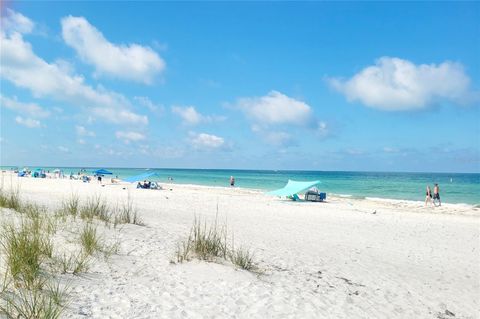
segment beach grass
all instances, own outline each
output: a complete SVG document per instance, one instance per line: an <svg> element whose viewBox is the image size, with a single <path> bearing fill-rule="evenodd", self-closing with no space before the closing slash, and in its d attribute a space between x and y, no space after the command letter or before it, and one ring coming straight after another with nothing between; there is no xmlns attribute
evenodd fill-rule
<svg viewBox="0 0 480 319"><path fill-rule="evenodd" d="M44 262L53 255L53 245L49 233L45 228L47 224L42 219L42 214L32 213L36 210L32 210L28 215L34 218L24 218L18 226L11 222L2 226L0 238L2 250L5 256L6 269L0 293L0 313L5 314L7 318L59 318L65 306L65 302L68 298L66 289L58 284L53 284L53 276L42 269Z"/></svg>
<svg viewBox="0 0 480 319"><path fill-rule="evenodd" d="M243 248L235 249L233 245L228 244L227 225L219 226L216 217L214 223L207 227L207 222L203 222L195 217L194 223L191 229L188 237L177 245L176 258L177 262L181 263L196 258L201 260L210 261L224 260L229 261L238 268L253 272L260 272L254 261L254 255L248 250Z"/></svg>
<svg viewBox="0 0 480 319"><path fill-rule="evenodd" d="M80 207L80 203L79 196L76 194L71 194L68 198L63 200L60 211L62 216L69 215L75 217L79 214Z"/></svg>
<svg viewBox="0 0 480 319"><path fill-rule="evenodd" d="M120 224L132 224L144 226L144 224L140 217L136 208L134 207L133 202L129 197L125 203L119 208L113 210L109 208L104 198L99 195L94 195L96 196L89 197L83 205L79 205L79 202L78 198L70 199L66 204L70 211L74 211L75 206L76 204L79 211L80 217L85 220L91 221L95 218L105 222L106 223L113 223L114 227Z"/></svg>
<svg viewBox="0 0 480 319"><path fill-rule="evenodd" d="M230 261L236 266L242 269L253 272L257 272L258 268L254 262L254 257L252 253L248 250L244 248L242 248L235 250L234 248L230 253Z"/></svg>
<svg viewBox="0 0 480 319"><path fill-rule="evenodd" d="M200 219L195 219L194 224L191 229L188 238L179 245L177 252L177 261L182 262L186 260L189 260L193 257L203 260L212 260L217 257L226 258L228 253L226 235L227 237L226 228L218 226L217 222L207 228L206 222L202 223Z"/></svg>
<svg viewBox="0 0 480 319"><path fill-rule="evenodd" d="M88 224L85 224L80 234L80 241L85 254L87 255L91 255L97 251L101 250L102 247L100 242L101 238L98 236L96 227L95 227L90 223L86 223Z"/></svg>
<svg viewBox="0 0 480 319"><path fill-rule="evenodd" d="M68 289L57 284L45 284L44 286L29 290L22 288L18 288L13 290L5 287L0 296L0 314L4 313L7 318L55 319L60 318L67 304L68 298Z"/></svg>
<svg viewBox="0 0 480 319"><path fill-rule="evenodd" d="M203 225L199 219L195 224L193 228L193 250L197 256L201 259L208 260L213 257L217 257L226 258L228 252L226 239L227 235L226 227L218 227L216 219L214 224L207 228L206 221Z"/></svg>
<svg viewBox="0 0 480 319"><path fill-rule="evenodd" d="M25 216L32 224L33 229L37 231L47 232L50 236L57 232L58 226L56 216L51 216L45 208L31 203L23 203L19 212Z"/></svg>
<svg viewBox="0 0 480 319"><path fill-rule="evenodd" d="M10 274L15 281L24 283L26 287L31 288L37 286L41 270L41 266L46 257L51 257L53 250L53 245L47 233L42 231L39 227L39 224L30 220L23 220L19 227L12 224L7 224L3 226L1 237L1 244L6 256L6 263Z"/></svg>
<svg viewBox="0 0 480 319"><path fill-rule="evenodd" d="M81 273L87 272L89 268L89 256L82 252L74 253L67 256L65 253L60 257L56 259L58 265L59 265L61 273L64 274L70 273L74 275L77 275Z"/></svg>
<svg viewBox="0 0 480 319"><path fill-rule="evenodd" d="M8 191L3 190L5 189L0 189L0 207L12 209L19 211L21 204L20 194L20 191L17 187L17 189Z"/></svg>
<svg viewBox="0 0 480 319"><path fill-rule="evenodd" d="M98 195L88 198L83 205L77 195L72 195L63 201L61 207L52 214L45 207L22 200L19 191L5 191L0 188L0 207L10 208L14 213L9 221L0 227L0 256L5 262L4 270L0 269L0 274L3 278L0 288L0 317L13 318L59 318L63 312L70 297L69 289L55 281L59 273L77 275L88 271L91 261L97 259L91 256L97 252L102 252L108 258L119 251L119 240L107 245L103 237L99 236L95 220L103 221L107 224L114 221L115 215L111 213L105 199ZM81 216L83 227L78 230L79 241L75 244L81 247L80 252L74 253L58 252L60 247L54 247L53 236L57 233L61 218L64 222L68 216ZM123 207L116 222L142 224L137 212L130 200ZM62 257L53 257L55 253Z"/></svg>
<svg viewBox="0 0 480 319"><path fill-rule="evenodd" d="M96 195L88 198L85 204L80 207L80 216L82 219L90 221L96 218L105 222L111 222L111 214L109 213L108 206L105 199L100 196L102 195Z"/></svg>
<svg viewBox="0 0 480 319"><path fill-rule="evenodd" d="M54 304L61 305L67 305L69 301L70 289L69 285L63 286L61 285L60 281L49 281L46 285L46 290L47 292L50 296Z"/></svg>
<svg viewBox="0 0 480 319"><path fill-rule="evenodd" d="M114 214L113 221L115 227L119 224L133 224L141 226L145 225L138 215L138 211L137 210L133 205L133 203L129 200L125 203L124 203L120 209L116 210L116 213Z"/></svg>
<svg viewBox="0 0 480 319"><path fill-rule="evenodd" d="M107 259L111 257L112 255L117 254L119 253L120 247L120 241L117 239L111 244L110 245L104 244L101 250L103 252L105 259Z"/></svg>
<svg viewBox="0 0 480 319"><path fill-rule="evenodd" d="M39 231L41 229L46 231L50 234L54 234L57 230L57 223L56 219L49 215L46 209L36 204L23 201L21 199L18 189L16 190L12 190L8 192L0 191L0 207L3 207L11 209L23 215L27 218L32 222L32 227Z"/></svg>

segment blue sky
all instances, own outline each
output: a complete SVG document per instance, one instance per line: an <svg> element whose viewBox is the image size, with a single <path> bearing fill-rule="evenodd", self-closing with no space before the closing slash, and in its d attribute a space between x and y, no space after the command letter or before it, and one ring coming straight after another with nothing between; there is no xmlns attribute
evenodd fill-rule
<svg viewBox="0 0 480 319"><path fill-rule="evenodd" d="M16 165L285 169L450 172L480 172L480 3L298 3L248 2L244 3L76 2L12 2L2 3L0 88L1 98L1 165Z"/></svg>

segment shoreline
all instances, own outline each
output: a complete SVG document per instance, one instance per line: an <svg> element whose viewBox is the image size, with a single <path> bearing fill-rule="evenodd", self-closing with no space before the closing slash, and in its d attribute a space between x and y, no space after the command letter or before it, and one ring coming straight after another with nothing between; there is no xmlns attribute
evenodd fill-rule
<svg viewBox="0 0 480 319"><path fill-rule="evenodd" d="M476 181L480 182L480 174L470 174L474 177L467 177L462 173L455 173L459 176L453 178L457 183L451 184L453 179L443 177L443 182L441 177L433 175L427 175L418 177L405 175L396 177L397 173L389 173L395 182L389 182L389 178L381 175L368 176L358 172L344 172L348 175L325 175L315 176L303 175L299 171L299 175L277 174L270 175L260 173L263 171L251 171L251 173L237 175L237 187L262 192L266 192L283 187L288 179L299 180L305 180L318 179L322 181L319 187L325 191L331 196L362 199L367 198L374 198L405 201L424 202L424 192L420 191L425 185L436 181L440 182L441 188L442 202L454 204L470 205L474 207L480 207L480 186ZM228 176L236 174L232 171L215 170L207 169L203 170L195 169L156 171L157 175L150 180L162 183L171 183L166 177L174 177L174 184L194 185L212 187L229 187ZM113 171L113 176L117 175L121 179L146 172L133 169L123 168L119 171ZM417 179L430 180L423 182L419 183ZM54 175L52 169L47 175ZM90 175L92 173L87 169L86 174ZM3 171L13 174L10 170ZM215 172L223 171L222 175ZM104 179L109 179L108 174ZM68 178L68 174L63 176ZM302 172L309 173L307 170ZM396 192L397 187L400 191ZM414 190L414 192L407 191Z"/></svg>
<svg viewBox="0 0 480 319"><path fill-rule="evenodd" d="M449 214L460 214L465 215L480 216L480 206L464 203L444 203L439 207L429 206L425 206L423 201L419 201L403 199L398 199L364 196L366 197L360 197L352 195L338 194L327 193L327 199L325 203L333 202L344 203L350 203L369 202L373 204L385 205L391 208L395 208L400 207L412 209L416 212L427 213L440 214L444 213ZM244 194L254 194L281 200L289 203L291 201L274 196L266 195L264 190L244 187L217 186L187 183L178 183L160 182L160 185L166 190L177 188L199 190L205 190L229 192ZM67 178L43 178L19 177L12 172L6 172L10 179L17 178L17 180L27 179L34 180L39 182L44 181L69 181L80 184L100 186L95 179L90 182L86 184L80 180L71 180ZM101 187L122 186L131 189L136 189L133 183L121 181L119 183L103 182ZM309 203L302 200L298 203ZM5 172L2 172L2 178L8 176L4 176ZM143 190L146 191L156 191L154 190ZM320 205L323 203L315 203ZM450 213L451 210L455 213ZM107 177L105 180L109 180Z"/></svg>
<svg viewBox="0 0 480 319"><path fill-rule="evenodd" d="M398 199L374 197L367 196L362 198L352 195L344 195L329 193L327 191L327 199L325 203L329 203L329 198L339 202L344 202L349 200L354 202L361 201L366 201L396 205L397 204L406 204L412 207L418 208L420 206L426 210L430 209L435 210L442 210L442 208L459 208L469 210L478 210L480 216L480 208L475 205L464 203L442 203L441 207L430 206L424 207L424 201L419 201L403 199ZM277 196L266 195L264 190L242 187L214 186L197 184L169 183L162 183L162 185L166 185L168 189L175 186L184 186L188 188L220 190L238 190L244 193L250 193L268 196L273 198L277 198L286 202L291 202L281 197L281 199ZM301 199L299 203L303 202L308 203ZM321 205L323 203L317 203Z"/></svg>

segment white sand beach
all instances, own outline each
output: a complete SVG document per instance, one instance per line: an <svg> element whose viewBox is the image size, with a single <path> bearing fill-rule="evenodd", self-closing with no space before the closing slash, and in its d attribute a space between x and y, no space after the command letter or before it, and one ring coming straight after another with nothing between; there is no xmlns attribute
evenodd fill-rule
<svg viewBox="0 0 480 319"><path fill-rule="evenodd" d="M362 200L328 196L326 203L296 202L278 199L257 191L235 188L219 188L188 185L164 184L165 190L135 189L134 185L105 185L62 179L17 178L5 175L3 188L19 187L22 198L55 209L69 194L78 194L81 200L98 193L112 206L131 198L146 226L128 224L117 228L100 226L103 237L116 239L120 244L119 251L107 261L93 262L87 273L79 275L64 274L61 279L70 282L71 300L62 317L69 318L480 318L480 209L471 206L447 204L427 208L420 202L366 199ZM250 249L260 270L260 274L238 269L228 263L218 263L195 260L173 264L178 243L188 235L195 217L214 222L218 207L218 222L226 224L235 244ZM54 238L59 247L69 245L73 233L68 225L63 225ZM3 207L0 220L5 223L14 213Z"/></svg>

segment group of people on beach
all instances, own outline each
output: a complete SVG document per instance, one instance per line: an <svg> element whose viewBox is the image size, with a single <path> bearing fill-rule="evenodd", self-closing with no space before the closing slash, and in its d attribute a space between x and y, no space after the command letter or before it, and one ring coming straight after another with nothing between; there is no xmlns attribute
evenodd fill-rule
<svg viewBox="0 0 480 319"><path fill-rule="evenodd" d="M438 206L441 206L441 203L439 191L439 187L437 183L435 183L433 193L433 200L432 202L432 194L431 189L429 185L427 185L426 190L425 206L430 203L430 204L434 204L435 203L433 201L437 200L438 200Z"/></svg>
<svg viewBox="0 0 480 319"><path fill-rule="evenodd" d="M137 184L136 188L139 189L154 189L158 190L159 189L164 189L158 183L154 181L150 181L144 180L143 183L139 181Z"/></svg>

